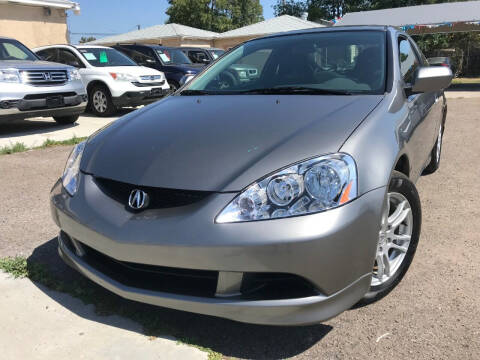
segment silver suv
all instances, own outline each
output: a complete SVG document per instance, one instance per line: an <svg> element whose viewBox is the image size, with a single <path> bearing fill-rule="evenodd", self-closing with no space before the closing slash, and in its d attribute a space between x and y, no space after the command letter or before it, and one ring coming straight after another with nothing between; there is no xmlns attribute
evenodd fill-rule
<svg viewBox="0 0 480 360"><path fill-rule="evenodd" d="M88 100L86 90L79 73L75 68L60 64L42 61L24 45L14 39L0 38L0 121L15 119L23 119L35 117L53 117L57 123L66 124L74 123L85 109Z"/></svg>

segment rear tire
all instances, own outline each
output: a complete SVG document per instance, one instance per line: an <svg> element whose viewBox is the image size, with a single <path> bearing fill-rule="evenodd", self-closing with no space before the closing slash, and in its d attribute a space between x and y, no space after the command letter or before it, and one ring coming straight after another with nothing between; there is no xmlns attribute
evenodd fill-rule
<svg viewBox="0 0 480 360"><path fill-rule="evenodd" d="M117 109L113 103L112 98L110 92L106 87L101 85L97 85L92 88L89 94L89 107L96 116L105 117L111 116Z"/></svg>
<svg viewBox="0 0 480 360"><path fill-rule="evenodd" d="M372 283L370 289L358 305L366 305L377 301L385 296L398 285L406 273L413 259L418 244L421 227L421 206L419 196L415 186L404 174L394 171L392 175L388 190L388 205L383 213L382 222L374 267L372 277ZM379 263L388 265L381 265L384 269L380 271Z"/></svg>
<svg viewBox="0 0 480 360"><path fill-rule="evenodd" d="M53 117L55 121L59 124L71 124L75 123L78 119L80 115L72 115L70 116L55 116Z"/></svg>
<svg viewBox="0 0 480 360"><path fill-rule="evenodd" d="M442 145L443 141L444 123L442 122L440 126L436 142L431 152L431 160L427 167L423 170L422 175L428 175L433 173L437 171L440 165Z"/></svg>

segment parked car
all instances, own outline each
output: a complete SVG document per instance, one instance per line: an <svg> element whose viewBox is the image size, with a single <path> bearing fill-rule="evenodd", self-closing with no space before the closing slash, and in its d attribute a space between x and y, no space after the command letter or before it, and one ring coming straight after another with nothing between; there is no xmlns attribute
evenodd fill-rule
<svg viewBox="0 0 480 360"><path fill-rule="evenodd" d="M128 56L141 65L150 67L164 72L171 87L172 91L176 91L179 87L193 78L197 73L201 71L204 66L203 64L193 64L190 60L179 48L147 44L118 44L113 47Z"/></svg>
<svg viewBox="0 0 480 360"><path fill-rule="evenodd" d="M138 65L129 58L116 50L109 47L84 45L53 45L34 49L38 56L48 61L53 61L73 66L77 68L87 88L89 101L87 106L96 116L109 116L116 112L118 108L132 106L136 106L148 104L158 100L168 94L170 88L167 80L162 72Z"/></svg>
<svg viewBox="0 0 480 360"><path fill-rule="evenodd" d="M216 48L209 48L187 47L181 47L180 49L184 52L193 63L204 64L208 64L214 61L225 53L225 50Z"/></svg>
<svg viewBox="0 0 480 360"><path fill-rule="evenodd" d="M368 303L384 297L400 282L412 262L419 240L421 224L420 200L415 184L421 174L434 173L439 167L447 109L443 91L453 78L449 67L430 67L414 41L405 33L393 27L361 26L310 29L249 40L224 56L173 95L149 107L130 114L76 146L69 159L64 173L50 193L53 218L60 228L59 253L67 263L98 284L125 298L162 306L253 323L280 325L312 324L331 318L359 302ZM219 79L229 67L239 63L247 65L252 58L260 71L256 81L238 82L225 89ZM352 64L353 72L337 73L337 65L323 72L315 52L333 61Z"/></svg>
<svg viewBox="0 0 480 360"><path fill-rule="evenodd" d="M52 117L57 123L66 124L74 123L85 109L87 102L86 90L76 69L69 66L42 61L24 45L15 39L0 37L0 121L16 119L25 119L35 117Z"/></svg>
<svg viewBox="0 0 480 360"><path fill-rule="evenodd" d="M428 58L428 62L430 65L431 66L440 66L449 67L452 71L453 75L454 74L456 73L456 69L454 67L450 58L451 57L434 57L432 58Z"/></svg>

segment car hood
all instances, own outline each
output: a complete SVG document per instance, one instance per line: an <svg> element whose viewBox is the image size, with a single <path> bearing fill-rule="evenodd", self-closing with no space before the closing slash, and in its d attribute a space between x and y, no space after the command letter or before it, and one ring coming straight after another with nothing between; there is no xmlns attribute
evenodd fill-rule
<svg viewBox="0 0 480 360"><path fill-rule="evenodd" d="M383 97L379 95L357 96L328 96L294 95L279 96L263 95L225 95L221 96L171 96L155 104L132 113L120 119L91 138L82 157L81 171L97 176L137 185L181 189L226 192L236 192L262 177L285 166L314 156L337 152L344 142L358 125L379 103Z"/></svg>
<svg viewBox="0 0 480 360"><path fill-rule="evenodd" d="M16 60L0 60L0 68L4 69L7 68L12 68L22 70L44 70L57 69L55 70L62 69L69 69L73 67L62 64L51 62L44 61Z"/></svg>
<svg viewBox="0 0 480 360"><path fill-rule="evenodd" d="M148 67L140 66L110 66L108 67L101 67L101 69L105 71L112 72L124 73L136 76L149 75L159 75L160 73L159 71Z"/></svg>

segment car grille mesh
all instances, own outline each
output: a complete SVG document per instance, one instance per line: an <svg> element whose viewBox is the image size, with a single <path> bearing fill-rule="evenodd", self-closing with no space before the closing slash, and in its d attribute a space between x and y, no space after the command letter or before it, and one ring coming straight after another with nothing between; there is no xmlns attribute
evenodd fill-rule
<svg viewBox="0 0 480 360"><path fill-rule="evenodd" d="M113 199L127 206L129 197L132 191L136 189L142 190L148 194L150 200L147 209L154 209L171 208L189 205L201 201L213 193L214 192L203 191L199 191L172 189L135 185L99 177L94 177L95 181L100 190Z"/></svg>
<svg viewBox="0 0 480 360"><path fill-rule="evenodd" d="M67 82L68 78L66 71L60 70L51 70L47 71L43 70L25 70L20 72L24 83L36 86L55 85L59 85L63 84Z"/></svg>

